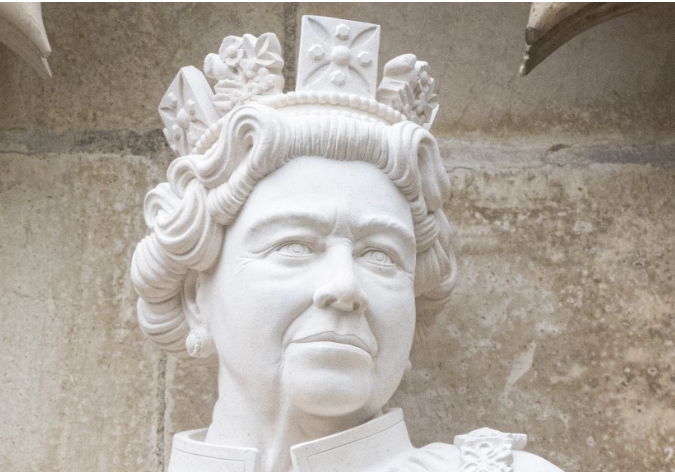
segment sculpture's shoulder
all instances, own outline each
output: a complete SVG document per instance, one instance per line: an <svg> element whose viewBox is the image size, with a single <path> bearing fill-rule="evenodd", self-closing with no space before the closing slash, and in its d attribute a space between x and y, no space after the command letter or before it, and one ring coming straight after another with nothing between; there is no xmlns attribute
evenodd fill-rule
<svg viewBox="0 0 675 472"><path fill-rule="evenodd" d="M523 451L509 449L509 453L505 453L496 444L488 445L484 443L470 447L464 446L460 448L454 445L441 443L432 443L413 452L398 460L393 468L390 463L387 472L471 472L475 471L496 472L563 472L560 468L539 456Z"/></svg>
<svg viewBox="0 0 675 472"><path fill-rule="evenodd" d="M522 450L527 442L527 436L523 434L503 433L499 431L487 428L483 428L464 435L455 436L454 444L459 450L460 461L461 465L457 472L478 470L489 472L562 472L562 470L548 461L540 457Z"/></svg>
<svg viewBox="0 0 675 472"><path fill-rule="evenodd" d="M414 449L410 452L398 457L393 463L388 463L386 468L387 472L459 472L461 468L460 450L456 446L442 443L433 443L418 449Z"/></svg>

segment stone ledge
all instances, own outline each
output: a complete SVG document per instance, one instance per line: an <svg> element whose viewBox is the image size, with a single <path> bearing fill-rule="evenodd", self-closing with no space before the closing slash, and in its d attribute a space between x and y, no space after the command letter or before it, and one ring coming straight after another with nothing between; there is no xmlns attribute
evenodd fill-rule
<svg viewBox="0 0 675 472"><path fill-rule="evenodd" d="M626 137L618 136L589 138L564 135L542 135L544 136L503 138L485 137L437 137L447 170L463 167L495 171L500 170L536 167L551 165L630 164L640 164L666 168L675 167L675 136ZM127 130L64 132L35 129L31 130L10 130L0 131L0 153L37 154L68 153L127 154L173 159L173 155L165 140L161 128L144 133Z"/></svg>
<svg viewBox="0 0 675 472"><path fill-rule="evenodd" d="M665 168L675 167L675 137L654 138L598 137L593 139L564 136L536 136L503 139L482 137L474 138L438 138L439 145L447 171L458 168L468 168L473 170L496 171L512 170L535 167L572 165L577 166L585 166L593 164L639 164Z"/></svg>
<svg viewBox="0 0 675 472"><path fill-rule="evenodd" d="M67 154L72 153L102 153L106 154L129 153L135 155L173 155L167 144L161 128L144 133L127 130L64 132L34 129L35 130L20 130L0 131L0 153L38 154L49 153Z"/></svg>

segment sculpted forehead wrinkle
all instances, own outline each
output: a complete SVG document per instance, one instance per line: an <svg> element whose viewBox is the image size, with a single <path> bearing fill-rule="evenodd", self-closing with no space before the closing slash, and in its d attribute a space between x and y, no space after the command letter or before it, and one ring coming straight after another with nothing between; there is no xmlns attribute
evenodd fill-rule
<svg viewBox="0 0 675 472"><path fill-rule="evenodd" d="M244 205L238 217L228 231L245 238L271 234L277 231L292 229L310 230L321 234L360 240L374 236L389 238L390 242L398 241L400 251L416 254L415 236L409 203L388 177L380 170L368 163L353 161L335 161L320 157L302 157L297 158L259 182Z"/></svg>
<svg viewBox="0 0 675 472"><path fill-rule="evenodd" d="M334 225L335 219L330 215L323 215L320 213L307 210L297 209L274 212L260 216L256 215L256 222L246 231L250 234L255 234L264 231L266 228L278 226L298 226L309 227L328 233Z"/></svg>
<svg viewBox="0 0 675 472"><path fill-rule="evenodd" d="M388 190L399 195L404 199L403 195L385 173L374 165L368 162L353 160L335 160L319 156L306 156L295 158L265 178L260 183L267 181L276 181L275 184L292 191L298 188L297 183L290 183L288 174L302 175L301 188L316 190L318 194L325 194L330 187L340 185L340 196L346 192L353 193L368 193L380 181ZM335 175L338 170L341 176Z"/></svg>

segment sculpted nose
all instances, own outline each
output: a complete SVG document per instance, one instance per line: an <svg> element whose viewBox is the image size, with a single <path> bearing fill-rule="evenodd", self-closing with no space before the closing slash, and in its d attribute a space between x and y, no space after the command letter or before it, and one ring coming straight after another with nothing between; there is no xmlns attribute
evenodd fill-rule
<svg viewBox="0 0 675 472"><path fill-rule="evenodd" d="M345 312L357 312L364 311L367 307L367 301L364 292L359 284L354 272L354 263L351 252L351 247L335 249L338 253L328 259L323 269L326 273L322 283L315 292L313 298L314 304L322 308L331 308Z"/></svg>

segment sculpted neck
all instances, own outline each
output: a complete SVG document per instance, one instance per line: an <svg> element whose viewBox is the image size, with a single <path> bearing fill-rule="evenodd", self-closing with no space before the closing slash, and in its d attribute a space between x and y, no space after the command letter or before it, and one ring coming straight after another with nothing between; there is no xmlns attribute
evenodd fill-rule
<svg viewBox="0 0 675 472"><path fill-rule="evenodd" d="M246 384L237 381L221 364L218 379L219 397L214 408L212 422L206 436L206 442L231 447L252 447L261 451L263 472L292 471L290 449L293 445L321 438L360 425L381 414L381 410L374 413L359 410L347 416L333 417L322 417L309 414L294 406L288 394L284 393L279 381L271 381L263 388L264 383Z"/></svg>

